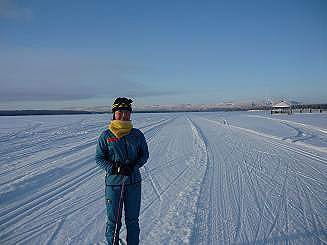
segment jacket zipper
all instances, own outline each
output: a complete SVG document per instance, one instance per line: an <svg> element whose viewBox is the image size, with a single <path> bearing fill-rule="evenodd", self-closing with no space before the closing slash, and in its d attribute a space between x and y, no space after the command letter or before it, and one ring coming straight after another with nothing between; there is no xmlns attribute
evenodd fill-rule
<svg viewBox="0 0 327 245"><path fill-rule="evenodd" d="M128 149L127 140L125 136L124 139L125 143L125 147L127 158L128 163L130 160L129 161ZM130 178L130 184L132 184L132 180L131 182L132 178L132 176L130 176L129 180Z"/></svg>

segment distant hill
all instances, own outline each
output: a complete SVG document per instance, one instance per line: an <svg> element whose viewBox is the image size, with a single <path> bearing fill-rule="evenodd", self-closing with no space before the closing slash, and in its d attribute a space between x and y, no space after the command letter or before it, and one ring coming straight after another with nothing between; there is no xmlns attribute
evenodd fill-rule
<svg viewBox="0 0 327 245"><path fill-rule="evenodd" d="M149 112L155 113L158 112L199 112L222 111L235 111L258 110L270 110L274 103L271 101L245 101L241 102L225 102L217 104L186 104L164 105L153 105L137 106L133 108L133 112L139 113L144 112L144 113ZM0 116L8 116L31 115L59 115L76 114L80 114L111 113L111 106L95 106L93 107L75 107L67 108L59 110L4 110L0 111ZM327 104L302 104L299 102L291 101L287 101L294 108L305 108L320 109L327 110Z"/></svg>

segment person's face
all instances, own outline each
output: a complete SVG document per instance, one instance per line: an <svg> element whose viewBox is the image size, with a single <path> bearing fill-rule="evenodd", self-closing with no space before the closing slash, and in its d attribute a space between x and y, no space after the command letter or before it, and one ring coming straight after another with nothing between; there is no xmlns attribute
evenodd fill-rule
<svg viewBox="0 0 327 245"><path fill-rule="evenodd" d="M127 110L119 110L115 112L115 118L116 120L129 121L131 116L131 112Z"/></svg>

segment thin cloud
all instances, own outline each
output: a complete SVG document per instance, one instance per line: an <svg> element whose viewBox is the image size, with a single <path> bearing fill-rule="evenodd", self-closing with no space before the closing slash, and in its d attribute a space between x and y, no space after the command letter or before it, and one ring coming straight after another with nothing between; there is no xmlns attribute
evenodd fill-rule
<svg viewBox="0 0 327 245"><path fill-rule="evenodd" d="M48 91L44 90L45 91L1 91L0 94L0 102L9 102L30 101L52 101L71 100L75 100L91 98L96 95L94 94L85 92L85 93L80 92L79 90L77 94L71 91L54 91L50 90Z"/></svg>
<svg viewBox="0 0 327 245"><path fill-rule="evenodd" d="M0 102L39 101L47 101L76 100L94 98L98 96L103 96L114 97L118 94L124 94L131 97L161 96L174 93L168 91L159 91L137 79L139 75L149 74L153 75L151 69L138 65L129 64L125 65L112 63L99 57L84 57L80 55L55 54L52 52L41 52L38 50L14 50L6 51L1 49L7 58L4 60L0 60L0 82L1 86L0 95Z"/></svg>
<svg viewBox="0 0 327 245"><path fill-rule="evenodd" d="M117 79L116 82L107 82L107 86L94 86L93 88L91 83L89 87L68 86L52 87L51 86L34 88L32 87L28 88L28 87L4 88L0 91L0 102L8 102L31 101L62 101L60 100L70 101L94 98L98 96L116 97L119 95L123 95L129 97L145 97L158 96L173 95L180 94L180 92L172 91L158 91L139 84L135 82L129 81L127 86L126 79L124 82L120 82Z"/></svg>

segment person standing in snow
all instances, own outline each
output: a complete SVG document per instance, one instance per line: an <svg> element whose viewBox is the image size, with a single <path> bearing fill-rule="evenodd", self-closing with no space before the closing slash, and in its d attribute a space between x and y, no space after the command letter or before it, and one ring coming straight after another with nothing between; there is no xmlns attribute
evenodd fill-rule
<svg viewBox="0 0 327 245"><path fill-rule="evenodd" d="M125 213L125 222L127 230L127 241L128 245L139 244L139 235L140 231L139 224L139 216L141 200L141 177L139 169L147 162L149 155L147 143L143 134L139 129L133 128L131 121L131 116L132 108L131 106L132 100L125 98L117 98L114 102L112 106L113 119L110 123L108 129L103 131L98 140L96 151L96 164L101 168L106 171L105 184L105 191L107 215L107 220L105 236L109 244L113 244L116 223L117 224L116 233L122 227L121 217L122 211L119 205L119 201L121 194Z"/></svg>

